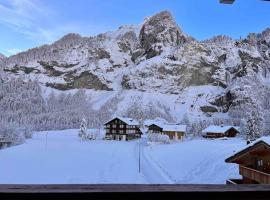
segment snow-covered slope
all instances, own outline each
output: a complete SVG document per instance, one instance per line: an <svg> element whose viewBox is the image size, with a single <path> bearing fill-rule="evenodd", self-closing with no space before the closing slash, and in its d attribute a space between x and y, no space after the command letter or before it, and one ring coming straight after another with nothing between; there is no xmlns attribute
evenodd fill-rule
<svg viewBox="0 0 270 200"><path fill-rule="evenodd" d="M235 164L227 164L224 160L246 145L245 140L238 138L234 138L226 140L193 140L167 145L159 145L145 146L145 143L141 142L141 173L138 169L139 141L109 141L103 140L81 141L78 137L78 129L70 130L38 132L24 144L0 150L0 184L104 184L115 183L122 184L171 184L225 184L226 179L239 177L238 166Z"/></svg>
<svg viewBox="0 0 270 200"><path fill-rule="evenodd" d="M19 76L26 80L30 79L38 81L46 95L53 91L57 93L74 93L73 91L79 89L91 89L86 92L89 97L95 99L91 107L95 110L102 109L107 109L108 116L114 113L120 113L138 118L141 113L134 114L134 106L143 112L153 104L159 114L151 116L150 112L143 117L160 117L161 113L168 120L178 121L184 118L185 113L189 113L189 118L203 118L207 117L222 118L233 118L238 125L241 118L245 116L245 106L255 102L261 109L264 116L269 112L270 54L270 28L258 34L252 33L245 39L235 40L226 36L219 36L203 41L198 41L184 33L176 23L170 12L164 11L145 19L141 25L129 25L121 26L118 30L91 37L84 37L73 33L65 36L51 45L46 45L32 49L4 59L0 64L5 73L9 78ZM115 106L107 106L114 102ZM101 121L106 120L102 117Z"/></svg>

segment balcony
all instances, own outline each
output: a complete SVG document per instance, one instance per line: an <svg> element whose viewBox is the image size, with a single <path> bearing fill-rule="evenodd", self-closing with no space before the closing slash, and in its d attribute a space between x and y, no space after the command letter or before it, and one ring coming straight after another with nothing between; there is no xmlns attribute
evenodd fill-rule
<svg viewBox="0 0 270 200"><path fill-rule="evenodd" d="M239 167L239 172L242 176L257 182L260 184L270 184L270 174L265 172L260 171L250 168L242 166Z"/></svg>

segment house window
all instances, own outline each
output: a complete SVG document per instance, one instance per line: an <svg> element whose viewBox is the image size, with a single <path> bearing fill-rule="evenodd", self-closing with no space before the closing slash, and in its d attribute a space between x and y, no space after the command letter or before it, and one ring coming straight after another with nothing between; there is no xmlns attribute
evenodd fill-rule
<svg viewBox="0 0 270 200"><path fill-rule="evenodd" d="M259 160L257 161L258 163L258 167L262 167L263 165L263 160Z"/></svg>

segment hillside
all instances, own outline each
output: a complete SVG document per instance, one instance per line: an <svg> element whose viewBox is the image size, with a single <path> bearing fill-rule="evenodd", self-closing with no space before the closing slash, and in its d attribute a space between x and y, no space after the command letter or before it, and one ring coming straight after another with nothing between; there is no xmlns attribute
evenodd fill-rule
<svg viewBox="0 0 270 200"><path fill-rule="evenodd" d="M269 87L270 79L270 29L266 29L261 34L250 33L247 38L235 40L226 36L219 36L203 41L199 41L185 33L176 23L170 12L164 11L145 19L141 25L129 25L121 26L118 30L91 37L83 37L74 33L69 34L50 45L46 45L29 50L7 58L3 58L0 62L0 68L6 81L18 76L25 81L32 80L40 84L42 97L45 102L41 104L46 108L46 103L51 98L50 94L73 94L79 89L86 89L87 107L91 115L85 113L91 126L99 126L114 114L129 116L136 118L149 118L162 117L170 121L181 121L200 124L205 119L204 127L207 123L232 123L239 125L242 119L247 117L247 109L257 109L264 122L264 132L268 133L269 129L270 91ZM60 127L74 128L79 123L77 119L71 123L66 116L69 125ZM39 115L46 111L39 111ZM79 111L75 111L79 118ZM48 109L44 108L49 115ZM254 107L250 108L251 103Z"/></svg>

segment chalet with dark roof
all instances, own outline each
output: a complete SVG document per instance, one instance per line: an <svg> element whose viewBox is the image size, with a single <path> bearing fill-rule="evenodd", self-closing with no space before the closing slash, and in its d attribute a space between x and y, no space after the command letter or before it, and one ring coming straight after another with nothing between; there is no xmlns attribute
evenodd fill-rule
<svg viewBox="0 0 270 200"><path fill-rule="evenodd" d="M131 118L117 117L114 118L104 124L106 132L106 138L108 138L114 140L121 140L125 141L134 139L139 138L141 137L142 133L140 126L138 121Z"/></svg>
<svg viewBox="0 0 270 200"><path fill-rule="evenodd" d="M239 151L235 154L225 160L225 162L230 163L234 163L239 165L239 173L242 177L242 179L231 179L227 180L227 184L270 184L270 137L263 137L259 139L248 145L244 148Z"/></svg>
<svg viewBox="0 0 270 200"><path fill-rule="evenodd" d="M205 138L215 138L230 137L234 137L239 133L238 128L239 127L230 126L226 126L222 125L218 126L212 125L202 131L204 139Z"/></svg>

